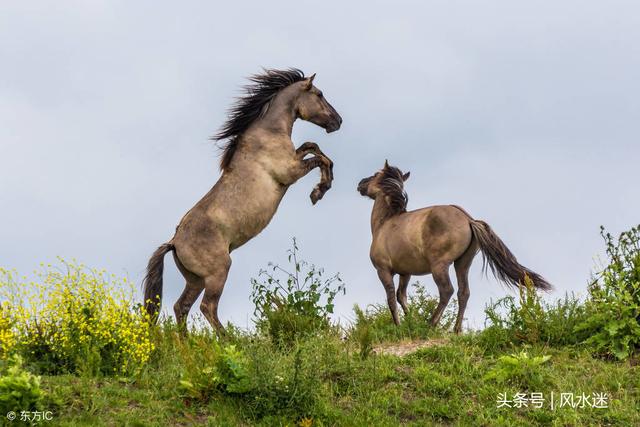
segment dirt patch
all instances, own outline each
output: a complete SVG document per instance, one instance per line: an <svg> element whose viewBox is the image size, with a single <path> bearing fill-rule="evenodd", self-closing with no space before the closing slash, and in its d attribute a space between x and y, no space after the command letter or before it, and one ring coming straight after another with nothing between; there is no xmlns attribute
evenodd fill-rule
<svg viewBox="0 0 640 427"><path fill-rule="evenodd" d="M385 343L374 346L373 351L374 354L381 354L392 355L402 357L415 352L420 349L430 347L444 345L448 343L448 340L444 338L439 338L437 339L397 342L398 343Z"/></svg>

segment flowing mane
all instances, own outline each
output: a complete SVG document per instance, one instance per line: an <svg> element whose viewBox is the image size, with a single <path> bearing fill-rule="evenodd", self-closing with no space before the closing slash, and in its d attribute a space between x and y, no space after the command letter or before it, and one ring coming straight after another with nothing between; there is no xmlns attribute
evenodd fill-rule
<svg viewBox="0 0 640 427"><path fill-rule="evenodd" d="M268 105L278 92L290 85L305 79L304 73L300 70L295 68L285 70L265 69L262 74L256 74L249 77L250 84L245 86L245 96L239 97L228 113L228 119L217 133L210 138L216 141L227 140L222 149L220 164L220 169L225 170L229 165L238 145L240 135L247 130L249 126L265 112Z"/></svg>
<svg viewBox="0 0 640 427"><path fill-rule="evenodd" d="M406 208L408 203L408 196L404 189L403 173L398 168L391 166L387 168L383 169L383 176L380 182L380 187L383 193L388 197L391 210L390 215L394 215L399 213L406 212Z"/></svg>

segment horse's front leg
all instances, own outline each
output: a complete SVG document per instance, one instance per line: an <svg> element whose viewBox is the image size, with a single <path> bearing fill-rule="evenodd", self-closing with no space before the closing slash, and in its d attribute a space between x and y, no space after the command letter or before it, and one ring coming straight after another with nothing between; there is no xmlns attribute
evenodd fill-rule
<svg viewBox="0 0 640 427"><path fill-rule="evenodd" d="M321 172L321 180L314 188L310 196L312 203L315 205L331 187L333 179L333 163L320 149L317 144L310 142L306 142L296 149L296 156L298 160L309 167L307 172L318 166ZM303 158L311 153L315 156L313 157L306 159Z"/></svg>

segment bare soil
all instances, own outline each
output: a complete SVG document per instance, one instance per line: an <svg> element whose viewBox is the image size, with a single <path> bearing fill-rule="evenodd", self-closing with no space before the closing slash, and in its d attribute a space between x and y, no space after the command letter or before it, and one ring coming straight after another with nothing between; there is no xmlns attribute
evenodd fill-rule
<svg viewBox="0 0 640 427"><path fill-rule="evenodd" d="M374 346L373 351L376 354L381 354L394 355L400 357L402 357L415 352L420 349L435 346L443 345L448 343L448 340L444 338L434 338L436 339L425 340L407 341L381 344Z"/></svg>

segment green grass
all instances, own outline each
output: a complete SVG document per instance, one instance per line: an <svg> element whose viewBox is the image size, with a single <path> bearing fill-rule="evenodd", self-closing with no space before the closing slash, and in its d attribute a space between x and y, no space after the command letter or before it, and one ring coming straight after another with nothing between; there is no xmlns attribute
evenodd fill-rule
<svg viewBox="0 0 640 427"><path fill-rule="evenodd" d="M40 329L31 318L21 318L23 324L36 326L35 342L18 338L13 346L12 309L0 309L0 391L0 407L12 409L21 404L53 413L52 426L165 426L172 425L249 426L427 426L434 425L489 426L640 426L640 351L639 340L640 227L620 236L618 247L608 234L605 238L611 263L599 276L599 286L590 286L590 297L584 302L569 294L553 303L544 302L526 279L518 298L506 297L491 303L485 310L488 326L482 331L453 336L450 332L457 308L451 303L436 330L427 323L438 302L419 285L414 286L407 313L396 328L385 305L355 307L355 322L343 328L330 324L326 315L333 311L333 297L344 288L322 283L322 270L314 267L301 275L305 283L298 282L298 275L285 272L282 283L270 276L263 284L254 280L254 301L261 309L257 332L243 331L228 324L226 337L220 339L201 323L184 336L170 319L150 328L144 322L144 350L129 369L117 369L108 352L114 346L102 346L95 333L70 328L69 338L86 344L69 347L76 369L62 370L50 356L57 351L56 342L42 345ZM542 394L542 406L499 407L499 399ZM577 407L559 405L561 393L590 397L589 404ZM274 282L280 290L286 282L288 295L271 306ZM606 408L592 408L594 392L607 395ZM86 317L85 310L76 311L66 320L72 326ZM97 329L105 333L121 326L105 319ZM94 306L104 299L101 292L92 292L87 304ZM295 243L292 255L295 273L308 264L298 261ZM81 350L87 346L98 350L88 354L108 356L87 359ZM118 331L133 344L132 329L125 326ZM119 307L134 314L137 307L125 301ZM20 425L20 421L7 421L0 411L0 425ZM414 349L400 358L389 351ZM61 318L47 324L56 332ZM41 375L41 385L29 372ZM119 338L114 341L120 346L127 341ZM73 299L63 306L75 307ZM104 365L113 369L96 369Z"/></svg>
<svg viewBox="0 0 640 427"><path fill-rule="evenodd" d="M303 425L311 419L314 425L389 425L506 425L640 425L640 368L629 363L593 358L588 350L577 347L550 348L542 346L527 346L526 351L531 357L549 355L548 361L534 368L536 375L535 388L528 389L526 378L516 377L500 381L487 375L499 367L499 357L524 349L520 345L497 352L482 345L478 333L454 336L438 330L433 333L448 338L444 344L423 349L404 357L380 354L362 358L357 340L343 338L335 331L306 339L286 350L274 346L268 338L234 331L220 345L232 344L244 354L246 371L255 387L255 393L232 394L219 387L206 388L198 399L187 395L179 386L181 380L202 374L206 367L215 365L220 349L211 333L194 331L186 338L180 336L171 324L160 326L154 339L158 348L151 363L134 378L86 378L68 375L42 376L42 385L47 397L46 406L54 412L54 424L63 426L92 425L164 426L169 425ZM610 395L609 408L603 409L562 407L551 410L546 402L544 408L497 408L498 394L505 392L510 396L518 392L541 392L546 397L564 392L582 393L605 392ZM282 388L273 385L275 376L282 379Z"/></svg>

